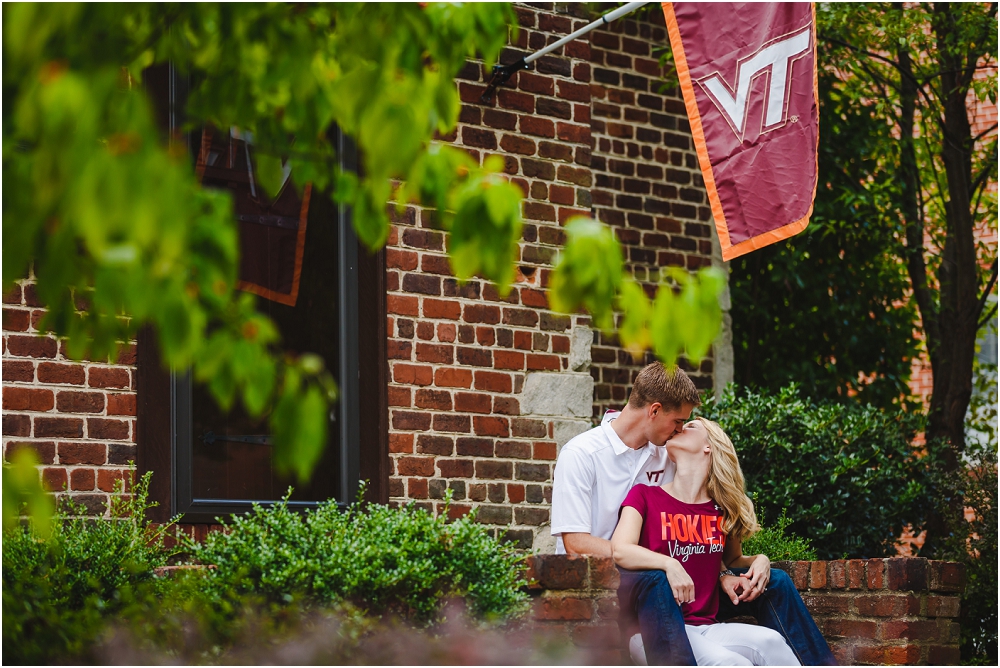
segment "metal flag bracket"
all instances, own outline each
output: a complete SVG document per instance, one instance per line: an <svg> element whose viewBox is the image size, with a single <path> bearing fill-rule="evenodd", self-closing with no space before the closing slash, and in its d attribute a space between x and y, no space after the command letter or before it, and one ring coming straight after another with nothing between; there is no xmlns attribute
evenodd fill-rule
<svg viewBox="0 0 1000 668"><path fill-rule="evenodd" d="M532 62L574 40L579 38L595 29L630 13L649 3L644 1L628 3L604 15L580 29L539 50L508 65L494 64L492 72L492 77L480 100L484 104L490 103L497 88L507 82L514 73L523 69L528 70Z"/></svg>

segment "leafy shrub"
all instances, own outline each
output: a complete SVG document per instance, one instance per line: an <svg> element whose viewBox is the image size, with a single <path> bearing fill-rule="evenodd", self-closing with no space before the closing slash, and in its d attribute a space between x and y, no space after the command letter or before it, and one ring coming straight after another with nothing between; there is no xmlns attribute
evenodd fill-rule
<svg viewBox="0 0 1000 668"><path fill-rule="evenodd" d="M923 416L896 409L883 411L868 405L830 404L817 405L800 396L798 387L793 384L775 393L728 389L719 401L710 398L701 409L701 414L720 423L732 440L740 456L748 490L758 493L763 515L774 517L787 508L787 530L810 539L820 559L892 556L903 528L909 524L919 533L929 507L930 474L936 460L934 448L923 458L913 451L912 438L922 426Z"/></svg>
<svg viewBox="0 0 1000 668"><path fill-rule="evenodd" d="M526 607L527 595L521 591L522 559L511 546L493 537L470 516L450 523L410 506L399 509L356 503L343 510L332 501L302 515L289 510L287 501L231 520L225 532L211 534L203 545L189 540L184 547L196 561L216 568L183 573L170 578L155 578L153 568L164 565L172 554L163 548L163 529L153 533L145 520L149 475L137 483L133 495L113 498L111 519L77 519L63 514L56 516L49 541L42 540L28 527L16 527L4 533L3 566L3 654L8 663L100 662L109 659L108 648L123 634L133 639L126 645L133 656L166 656L183 663L215 662L242 647L264 648L290 633L298 633L309 620L335 618L340 635L337 653L361 651L360 638L377 630L379 614L423 623L442 622L445 601L462 597L473 618L481 622L512 617Z"/></svg>
<svg viewBox="0 0 1000 668"><path fill-rule="evenodd" d="M967 446L964 468L950 474L941 474L938 480L940 487L938 502L940 509L951 519L950 528L952 532L935 558L951 560L965 564L967 581L961 600L961 648L963 662L984 665L998 665L998 613L996 601L998 589L998 560L997 457L997 441ZM959 507L972 509L971 518L955 517L949 511L953 503Z"/></svg>
<svg viewBox="0 0 1000 668"><path fill-rule="evenodd" d="M761 526L759 531L743 541L742 547L743 553L747 555L764 554L772 561L810 561L816 559L816 551L812 546L809 539L787 534L786 530L792 521L787 516L787 509L783 509L774 526L765 522L763 518L758 518ZM759 504L755 493L754 506Z"/></svg>
<svg viewBox="0 0 1000 668"><path fill-rule="evenodd" d="M3 646L5 662L17 664L50 661L54 656L64 660L84 658L103 627L105 617L120 611L133 600L136 590L144 586L154 586L152 569L166 563L169 553L162 547L163 531L152 531L144 518L150 474L146 474L135 486L131 496L115 495L111 497L111 520L98 520L66 517L74 508L64 508L52 522L50 539L42 540L30 526L18 526L4 532L3 553Z"/></svg>
<svg viewBox="0 0 1000 668"><path fill-rule="evenodd" d="M527 597L520 589L523 561L513 548L488 534L486 528L470 516L451 522L411 506L395 509L380 505L352 504L345 512L332 501L299 515L288 508L287 500L268 508L256 507L247 515L234 518L225 531L213 533L202 544L192 543L187 547L195 561L215 565L203 584L220 599L254 593L270 604L300 597L325 605L347 602L370 614L393 614L422 623L433 621L447 598L464 597L472 614L480 618L496 619L513 615L523 610Z"/></svg>

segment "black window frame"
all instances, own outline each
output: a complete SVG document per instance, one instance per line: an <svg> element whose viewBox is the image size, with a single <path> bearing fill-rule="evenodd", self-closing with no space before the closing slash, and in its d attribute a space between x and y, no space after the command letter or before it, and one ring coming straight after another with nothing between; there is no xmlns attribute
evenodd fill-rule
<svg viewBox="0 0 1000 668"><path fill-rule="evenodd" d="M386 330L385 251L371 253L359 243L354 230L351 208L339 204L335 207L338 231L338 302L340 329L339 369L332 369L340 390L333 425L339 432L341 466L336 499L341 505L356 498L360 480L367 480L366 500L387 504L389 471ZM248 512L254 503L264 506L273 505L278 499L229 500L193 497L192 486L193 433L191 427L191 379L189 374L163 370L154 332L145 328L137 338L136 390L137 394L136 462L138 474L153 471L149 497L159 505L149 511L150 520L164 522L183 513L182 523L215 523L216 517ZM178 114L185 99L187 80L169 65L147 72L147 85L160 121L171 134L180 129ZM341 170L358 171L357 151L351 139L337 131L337 147ZM317 501L289 501L289 507L299 509L317 506Z"/></svg>

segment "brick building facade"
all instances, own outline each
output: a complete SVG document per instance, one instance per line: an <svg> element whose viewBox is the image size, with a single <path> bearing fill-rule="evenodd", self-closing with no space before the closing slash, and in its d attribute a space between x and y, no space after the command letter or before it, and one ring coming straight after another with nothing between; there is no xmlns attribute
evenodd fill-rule
<svg viewBox="0 0 1000 668"><path fill-rule="evenodd" d="M448 139L477 157L502 154L507 172L524 193L524 227L516 283L508 297L502 300L491 285L472 280L461 287L449 275L442 234L431 230L423 212L412 209L395 224L387 250L390 381L391 499L437 506L448 487L454 491L451 513L462 513L477 505L480 521L513 526L509 534L524 546L546 544L552 473L558 445L591 424L585 418L624 404L629 383L646 360L635 361L612 338L588 330L589 318L557 314L548 308L545 291L555 255L564 240L562 226L571 216L591 214L615 229L631 269L640 281L655 282L659 266L670 264L696 268L711 262L710 214L679 89L661 94L660 68L653 51L667 42L661 17L646 21L622 20L537 61L537 68L517 74L488 106L478 102L489 77L480 65L469 63L457 80L463 103L460 125ZM508 63L586 24L579 7L560 12L546 7L517 7L520 29L517 42L500 57ZM591 399L584 412L573 406L541 407L523 391L529 383L544 395L561 374L563 397L577 396L565 379L575 373ZM711 361L692 371L701 387L711 386Z"/></svg>
<svg viewBox="0 0 1000 668"><path fill-rule="evenodd" d="M552 472L559 445L589 426L606 408L623 406L631 380L647 360L633 360L613 338L591 330L587 316L558 314L550 309L545 295L554 259L564 239L563 225L573 215L592 215L614 228L634 275L652 288L662 265L696 268L712 262L711 217L679 89L664 86L656 50L668 43L662 17L655 11L648 19L618 21L568 45L512 78L489 105L479 101L489 77L480 63L469 62L455 81L463 103L458 129L442 140L460 146L480 160L494 154L504 157L506 174L524 191L524 224L516 282L504 299L490 283L474 279L461 285L450 273L444 233L434 230L430 213L413 206L395 218L385 253L388 408L388 499L394 503L413 502L439 512L446 489L452 489L451 515L477 508L480 522L510 528L509 537L524 547L547 548ZM17 447L33 447L43 460L43 479L50 490L68 494L94 514L106 512L107 496L144 444L136 435L136 356L134 347L114 364L71 361L58 341L36 331L41 311L29 279L3 297L3 442L6 457ZM501 58L505 64L585 25L589 18L583 5L538 4L516 6L520 32ZM712 386L712 359L689 371L700 388Z"/></svg>
<svg viewBox="0 0 1000 668"><path fill-rule="evenodd" d="M136 397L134 389L135 359L134 345L125 351L114 364L75 361L67 357L64 344L51 336L40 334L37 328L43 313L32 283L27 279L3 296L3 406L2 431L6 462L18 448L30 447L36 451L43 465L41 476L46 489L67 492L91 514L100 515L107 511L107 496L125 476L136 451Z"/></svg>

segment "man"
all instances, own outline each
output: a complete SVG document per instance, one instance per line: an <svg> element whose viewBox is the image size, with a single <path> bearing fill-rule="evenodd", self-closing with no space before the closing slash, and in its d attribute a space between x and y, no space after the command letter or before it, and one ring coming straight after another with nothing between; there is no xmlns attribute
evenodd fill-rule
<svg viewBox="0 0 1000 668"><path fill-rule="evenodd" d="M551 531L557 542L557 553L584 554L612 557L610 539L616 526L620 505L634 484L661 485L673 478L675 467L667 455L666 442L681 430L694 408L701 404L699 394L690 378L680 369L668 373L663 364L655 361L638 374L626 407L620 412L609 411L600 425L570 440L560 451L554 475ZM736 573L727 570L720 574L720 583L725 595L721 597L719 615L721 620L739 614L753 614L760 624L781 632L803 665L836 665L830 649L810 616L788 575L779 570L771 571L770 582L763 582L759 572L745 578L746 570ZM620 624L624 638L633 637L640 629L646 642L646 656L650 664L675 665L695 665L684 627L683 616L664 571L628 571L620 569ZM636 649L635 637L629 645Z"/></svg>

